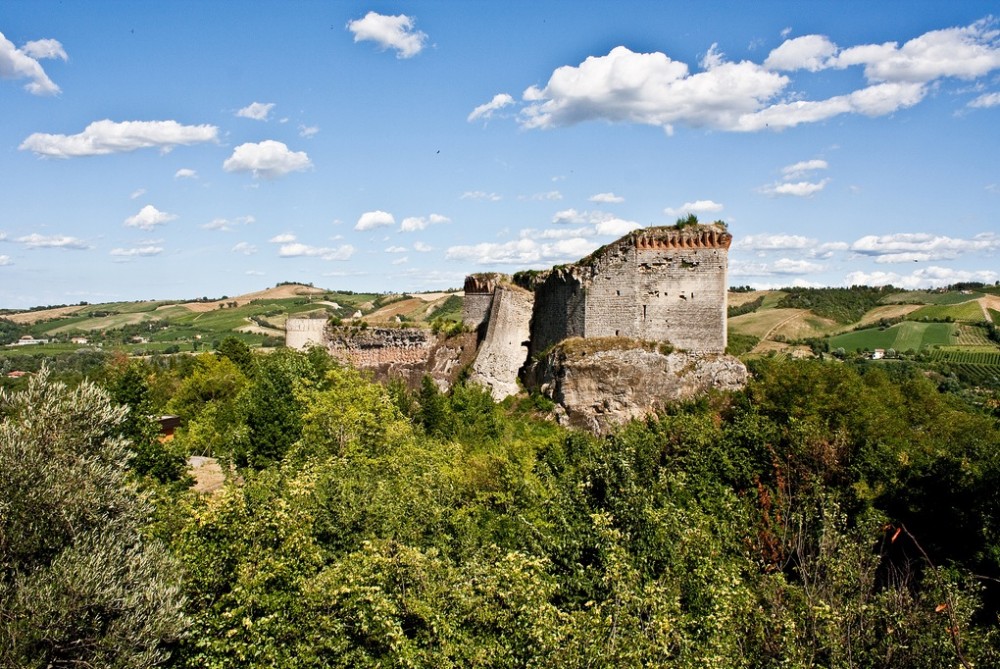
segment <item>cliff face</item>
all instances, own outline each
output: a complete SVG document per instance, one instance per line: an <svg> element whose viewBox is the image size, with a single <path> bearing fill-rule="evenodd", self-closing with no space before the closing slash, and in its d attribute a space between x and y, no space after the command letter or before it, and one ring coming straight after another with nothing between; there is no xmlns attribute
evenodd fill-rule
<svg viewBox="0 0 1000 669"><path fill-rule="evenodd" d="M734 390L744 387L748 377L747 369L738 359L722 354L661 353L653 347L643 349L638 343L619 340L594 340L570 339L557 346L542 359L533 363L526 372L526 384L539 390L557 404L557 417L560 423L602 434L616 426L653 413L667 404L695 397L711 390Z"/></svg>

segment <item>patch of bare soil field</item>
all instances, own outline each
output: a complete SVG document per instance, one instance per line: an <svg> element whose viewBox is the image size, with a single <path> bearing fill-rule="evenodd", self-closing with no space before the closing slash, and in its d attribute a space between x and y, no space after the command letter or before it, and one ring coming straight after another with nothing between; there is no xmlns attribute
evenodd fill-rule
<svg viewBox="0 0 1000 669"><path fill-rule="evenodd" d="M11 314L2 317L19 324L33 324L40 321L63 317L74 314L85 307L79 305L69 306L28 312Z"/></svg>
<svg viewBox="0 0 1000 669"><path fill-rule="evenodd" d="M227 303L236 302L239 307L258 299L285 299L314 294L326 294L325 290L318 288L300 285L283 285L276 287L232 297L227 299L208 302L193 302L183 303L182 306L194 312L205 312L217 310L219 306Z"/></svg>
<svg viewBox="0 0 1000 669"><path fill-rule="evenodd" d="M891 304L877 307L866 313L859 322L859 325L868 325L877 322L882 319L890 319L902 317L922 307L924 305L916 304Z"/></svg>

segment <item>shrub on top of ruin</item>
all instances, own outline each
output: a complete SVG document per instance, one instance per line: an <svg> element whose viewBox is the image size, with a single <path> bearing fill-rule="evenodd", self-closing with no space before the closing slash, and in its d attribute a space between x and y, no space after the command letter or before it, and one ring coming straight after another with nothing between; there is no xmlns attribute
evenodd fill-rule
<svg viewBox="0 0 1000 669"><path fill-rule="evenodd" d="M687 227L696 226L699 224L699 219L695 214L690 213L685 217L681 217L676 220L674 227L681 230Z"/></svg>

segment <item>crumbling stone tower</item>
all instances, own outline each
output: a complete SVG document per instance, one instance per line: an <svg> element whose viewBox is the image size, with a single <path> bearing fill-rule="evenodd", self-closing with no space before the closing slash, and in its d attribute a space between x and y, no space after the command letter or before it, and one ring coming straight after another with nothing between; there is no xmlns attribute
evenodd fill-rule
<svg viewBox="0 0 1000 669"><path fill-rule="evenodd" d="M530 353L541 351L568 337L602 337L619 336L652 341L668 341L677 348L695 352L722 352L726 349L727 281L728 249L733 239L723 224L674 226L639 229L632 232L574 264L555 268L545 273L534 275L527 273L514 277L520 284L534 289L535 301L531 327Z"/></svg>
<svg viewBox="0 0 1000 669"><path fill-rule="evenodd" d="M649 228L633 231L576 263L541 272L521 272L512 278L502 274L477 274L466 277L463 320L467 327L478 330L479 347L470 378L490 388L496 400L517 392L517 375L529 357L571 337L615 337L664 342L691 353L724 353L726 346L728 248L732 239L723 223Z"/></svg>

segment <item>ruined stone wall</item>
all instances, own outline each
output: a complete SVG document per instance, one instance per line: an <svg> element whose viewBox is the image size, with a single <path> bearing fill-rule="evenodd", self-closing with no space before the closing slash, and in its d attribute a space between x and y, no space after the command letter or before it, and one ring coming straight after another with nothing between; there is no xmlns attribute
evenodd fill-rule
<svg viewBox="0 0 1000 669"><path fill-rule="evenodd" d="M559 268L551 271L534 291L534 307L531 321L529 355L534 355L569 337L576 336L584 336L586 309L586 276L590 271L582 271L576 268Z"/></svg>
<svg viewBox="0 0 1000 669"><path fill-rule="evenodd" d="M471 381L487 387L495 400L500 400L519 391L517 383L519 371L526 361L528 354L527 342L531 334L530 329L534 298L533 293L511 284L504 284L496 286L486 333L472 366Z"/></svg>
<svg viewBox="0 0 1000 669"><path fill-rule="evenodd" d="M465 280L462 316L464 326L469 330L476 331L484 324L489 315L492 306L493 294L496 286L511 278L506 275L494 273L481 273L467 276Z"/></svg>
<svg viewBox="0 0 1000 669"><path fill-rule="evenodd" d="M410 363L426 360L437 339L431 332L416 328L373 328L359 329L348 327L339 327L329 330L327 347L333 357L361 369L368 369L391 363Z"/></svg>
<svg viewBox="0 0 1000 669"><path fill-rule="evenodd" d="M328 350L333 357L356 368L372 373L376 380L385 381L395 379L403 380L411 389L417 389L425 375L431 377L442 391L446 391L456 380L463 367L472 363L476 350L476 339L474 334L464 333L444 339L426 330L415 328L370 328L362 330L348 327L331 328L328 334Z"/></svg>
<svg viewBox="0 0 1000 669"><path fill-rule="evenodd" d="M285 345L296 350L304 350L311 345L325 345L325 339L326 319L296 318L290 318L286 321L285 332Z"/></svg>
<svg viewBox="0 0 1000 669"><path fill-rule="evenodd" d="M574 265L554 270L538 285L532 328L531 355L536 354L569 337L619 337L669 342L679 349L701 352L723 352L726 346L727 279L727 250L732 237L722 227L713 225L685 229L659 228L638 230L606 246Z"/></svg>
<svg viewBox="0 0 1000 669"><path fill-rule="evenodd" d="M727 257L725 248L673 248L664 245L647 248L632 247L623 253L610 255L594 265L594 273L587 291L585 337L621 336L658 341L668 341L678 348L691 351L722 352L726 347Z"/></svg>

